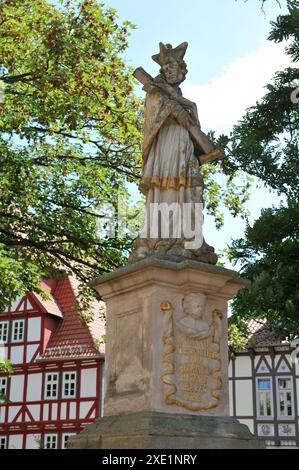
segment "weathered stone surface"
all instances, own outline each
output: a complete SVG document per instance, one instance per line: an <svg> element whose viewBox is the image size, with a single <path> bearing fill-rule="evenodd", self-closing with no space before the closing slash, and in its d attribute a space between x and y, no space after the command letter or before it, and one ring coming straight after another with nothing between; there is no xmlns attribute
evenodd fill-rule
<svg viewBox="0 0 299 470"><path fill-rule="evenodd" d="M264 448L264 442L253 437L246 426L239 423L236 419L225 417L215 417L153 412L144 412L140 413L122 414L116 416L104 417L87 426L87 428L77 436L69 437L68 448L93 449L192 449L251 449Z"/></svg>
<svg viewBox="0 0 299 470"><path fill-rule="evenodd" d="M227 370L228 366L227 335L227 302L238 290L246 285L246 281L240 279L234 271L190 260L178 262L148 258L132 265L125 266L97 280L92 283L107 304L107 320L105 416L127 412L155 411L168 413L205 414L220 416L228 416L228 387ZM204 300L194 306L197 297Z"/></svg>
<svg viewBox="0 0 299 470"><path fill-rule="evenodd" d="M152 257L121 268L91 283L98 291L107 305L106 384L104 408L106 416L87 426L82 433L70 439L68 448L137 449L175 449L258 448L264 446L254 438L246 426L229 417L227 366L228 357L227 344L227 301L241 288L248 284L233 271L190 260L180 262ZM189 362L195 369L194 373L189 370ZM187 395L191 390L195 397Z"/></svg>

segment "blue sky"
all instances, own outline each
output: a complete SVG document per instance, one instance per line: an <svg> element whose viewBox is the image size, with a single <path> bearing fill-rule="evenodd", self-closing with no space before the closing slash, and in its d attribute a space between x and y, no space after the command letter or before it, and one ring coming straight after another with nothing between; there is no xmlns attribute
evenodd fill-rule
<svg viewBox="0 0 299 470"><path fill-rule="evenodd" d="M189 67L188 81L191 83L206 82L213 77L219 75L223 69L235 59L258 49L264 42L270 29L269 21L275 19L281 11L275 0L267 0L264 8L265 15L261 10L258 0L208 0L152 0L148 2L140 0L107 0L105 4L117 9L120 20L129 20L137 26L136 30L132 32L129 48L126 55L127 62L134 67L142 64L151 73L155 73L156 67L151 60L151 55L156 52L160 41L176 45L184 41L188 41L189 45L186 57Z"/></svg>
<svg viewBox="0 0 299 470"><path fill-rule="evenodd" d="M158 51L158 42L171 43L175 46L186 40L189 44L185 58L189 72L182 88L184 96L197 102L200 121L204 131L211 129L221 132L229 132L234 124L242 117L247 107L254 105L264 94L264 87L270 80L276 71L288 65L289 59L284 53L284 45L277 45L267 40L271 28L270 22L284 12L275 0L266 0L263 13L258 0L183 0L153 0L149 2L133 0L107 0L105 4L117 9L120 21L129 20L138 27L131 35L125 57L127 64L133 67L143 66L152 75L158 74L158 66L151 60L151 56ZM218 250L224 248L231 240L242 236L246 225L240 218L235 219L225 212L225 226L218 233L211 217L206 216L204 230L206 240ZM268 207L279 202L280 198L266 188L253 186L251 201L246 205L251 214L250 222L254 221L259 215L262 207Z"/></svg>

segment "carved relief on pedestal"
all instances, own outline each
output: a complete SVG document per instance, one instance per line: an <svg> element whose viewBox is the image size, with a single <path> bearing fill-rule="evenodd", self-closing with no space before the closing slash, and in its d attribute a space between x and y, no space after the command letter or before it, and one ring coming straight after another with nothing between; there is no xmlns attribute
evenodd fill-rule
<svg viewBox="0 0 299 470"><path fill-rule="evenodd" d="M207 312L207 297L200 293L189 293L183 298L181 307L175 307L168 301L161 302L160 307L163 313L164 332L163 337L163 354L162 361L163 371L161 377L164 393L164 400L166 405L174 405L192 411L203 411L218 407L222 387L220 346L222 313L217 310Z"/></svg>

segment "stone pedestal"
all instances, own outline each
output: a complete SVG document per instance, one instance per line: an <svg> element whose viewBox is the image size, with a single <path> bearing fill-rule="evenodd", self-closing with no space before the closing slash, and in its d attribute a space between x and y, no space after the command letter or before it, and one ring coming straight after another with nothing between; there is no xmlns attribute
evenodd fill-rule
<svg viewBox="0 0 299 470"><path fill-rule="evenodd" d="M178 262L148 258L132 265L128 265L92 282L92 286L99 292L107 306L107 318L104 417L86 428L80 435L70 439L69 447L128 448L185 448L224 447L260 447L246 427L228 417L229 413L228 395L227 302L247 283L233 271L191 260Z"/></svg>
<svg viewBox="0 0 299 470"><path fill-rule="evenodd" d="M227 417L212 417L201 415L193 415L152 412L141 412L108 417L104 417L87 426L78 436L68 438L68 448L79 449L195 449L251 449L264 448L264 443L254 438L246 425L240 423L235 419Z"/></svg>

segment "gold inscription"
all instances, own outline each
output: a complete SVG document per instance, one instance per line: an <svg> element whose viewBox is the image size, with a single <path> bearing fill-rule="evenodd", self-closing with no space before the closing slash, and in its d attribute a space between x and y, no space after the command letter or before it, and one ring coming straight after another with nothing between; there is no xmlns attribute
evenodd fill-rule
<svg viewBox="0 0 299 470"><path fill-rule="evenodd" d="M219 311L213 311L212 329L210 337L204 339L192 338L171 329L163 338L164 344L168 349L163 353L163 363L168 366L161 378L164 384L168 387L165 396L165 403L171 405L175 404L180 407L195 411L206 410L217 407L220 395L219 391L222 387L222 382L219 372L221 368L220 353L219 343L217 337L217 325L215 319L217 316L221 319ZM208 379L214 379L209 382Z"/></svg>

